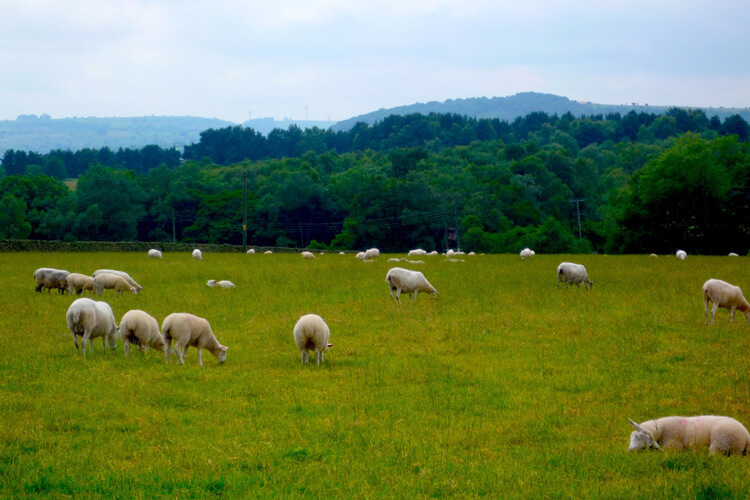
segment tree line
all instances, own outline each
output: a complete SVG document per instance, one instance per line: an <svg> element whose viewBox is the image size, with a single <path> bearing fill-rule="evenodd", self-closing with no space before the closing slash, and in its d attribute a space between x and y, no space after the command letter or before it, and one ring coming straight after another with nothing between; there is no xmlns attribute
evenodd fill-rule
<svg viewBox="0 0 750 500"><path fill-rule="evenodd" d="M248 242L257 245L349 249L377 246L384 251L402 251L410 248L445 249L446 244L480 252L516 252L527 246L541 252L672 252L679 247L694 253L746 253L750 245L750 226L745 223L750 207L750 153L748 149L748 124L739 116L709 119L702 111L674 108L660 116L643 113L581 117L532 113L511 122L440 114L391 116L373 125L359 124L347 132L306 129L275 130L266 137L243 127L204 130L199 142L180 151L148 146L139 150L51 152L47 155L14 151L3 155L4 176L0 181L0 238L123 241L170 241L241 244L243 179L247 187ZM79 172L73 192L46 169L52 158L60 158L67 172Z"/></svg>

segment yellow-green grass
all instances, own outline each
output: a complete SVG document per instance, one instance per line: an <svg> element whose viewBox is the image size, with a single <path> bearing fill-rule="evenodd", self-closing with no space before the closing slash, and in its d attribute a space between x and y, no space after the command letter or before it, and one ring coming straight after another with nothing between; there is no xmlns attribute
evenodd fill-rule
<svg viewBox="0 0 750 500"><path fill-rule="evenodd" d="M693 257L682 263L671 257L538 255L522 262L517 256L464 256L465 262L449 262L443 257L423 257L424 265L416 265L439 291L441 297L421 294L416 302L392 303L385 280L390 254L373 263L361 263L350 255L325 254L309 262L296 255L205 254L199 263L186 252L154 260L143 254L88 253L0 254L0 497L80 498L325 497L392 497L737 498L750 496L750 458L712 457L705 452L628 453L629 417L637 421L668 415L722 414L750 425L750 329L741 313L730 326L727 310L719 310L715 327L705 326L700 288L707 278L720 278L750 289L750 269L745 258ZM42 266L89 274L100 267L127 270L143 287L141 295L104 293L118 321L128 309L143 309L161 321L172 312L188 311L208 319L220 342L230 347L225 365L205 351L203 369L197 365L197 353L191 348L183 367L154 351L103 351L98 338L91 356L77 355L64 316L75 296L34 292L33 271ZM291 332L298 317L309 312L320 314L330 325L332 346L322 367L303 366ZM565 260L583 263L595 283L592 290L556 287L556 266ZM230 279L238 288L225 291L204 286L208 279Z"/></svg>

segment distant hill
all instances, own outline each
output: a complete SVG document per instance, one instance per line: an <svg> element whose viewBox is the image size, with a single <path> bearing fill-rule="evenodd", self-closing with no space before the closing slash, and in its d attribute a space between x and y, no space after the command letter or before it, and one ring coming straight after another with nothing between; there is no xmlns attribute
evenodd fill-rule
<svg viewBox="0 0 750 500"><path fill-rule="evenodd" d="M94 117L53 119L47 114L39 116L35 115L21 115L15 120L0 121L0 156L6 150L11 149L46 153L54 149L69 149L74 151L86 148L101 148L107 146L114 150L127 147L138 148L148 145L157 145L163 147L180 147L199 141L201 131L211 128L222 128L236 124L224 120L185 116L183 117L154 116L119 118L98 118Z"/></svg>
<svg viewBox="0 0 750 500"><path fill-rule="evenodd" d="M350 130L358 121L372 124L392 114L403 115L415 113L423 114L436 113L453 113L478 118L499 118L511 122L520 116L525 116L532 112L541 112L560 115L570 112L575 116L615 113L626 114L632 111L659 114L666 112L671 106L651 106L647 104L613 105L574 101L562 96L532 92L525 92L506 97L451 99L441 102L434 101L378 110L338 122L331 129L336 130ZM741 115L746 121L750 121L750 108L702 108L709 118L715 115L722 119L735 114Z"/></svg>
<svg viewBox="0 0 750 500"><path fill-rule="evenodd" d="M242 125L245 127L251 128L260 133L267 136L273 129L287 129L294 124L302 129L317 127L323 129L327 129L338 123L334 121L292 120L288 119L278 120L269 117L267 118L260 118L247 120Z"/></svg>

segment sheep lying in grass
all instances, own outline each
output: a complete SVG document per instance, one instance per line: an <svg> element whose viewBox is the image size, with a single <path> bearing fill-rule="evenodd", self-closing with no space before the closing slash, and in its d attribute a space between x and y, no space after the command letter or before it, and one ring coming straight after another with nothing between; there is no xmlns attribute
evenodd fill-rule
<svg viewBox="0 0 750 500"><path fill-rule="evenodd" d="M709 279L703 285L702 290L705 312L706 324L709 325L708 312L708 303L712 301L713 307L711 313L711 324L714 325L715 313L719 307L730 310L730 324L734 320L735 310L740 310L745 316L749 324L750 322L750 304L744 297L741 289L724 281L716 279Z"/></svg>
<svg viewBox="0 0 750 500"><path fill-rule="evenodd" d="M202 260L202 254L201 250L197 249L194 249L192 252L192 256L194 260Z"/></svg>
<svg viewBox="0 0 750 500"><path fill-rule="evenodd" d="M255 249L251 248L249 249L248 249L246 253L249 254L253 254L255 253Z"/></svg>
<svg viewBox="0 0 750 500"><path fill-rule="evenodd" d="M217 282L216 280L208 280L206 284L206 286L224 289L236 288L236 286L230 281L226 280L222 280Z"/></svg>
<svg viewBox="0 0 750 500"><path fill-rule="evenodd" d="M586 270L583 265L566 262L562 262L557 269L557 287L560 288L560 282L568 284L572 283L579 287L582 284L586 285L587 289L591 289L593 283L589 278Z"/></svg>
<svg viewBox="0 0 750 500"><path fill-rule="evenodd" d="M651 253L650 256L650 258L658 258L658 255L653 253Z"/></svg>
<svg viewBox="0 0 750 500"><path fill-rule="evenodd" d="M66 317L69 330L73 336L76 350L79 351L77 336L82 335L81 354L85 356L87 342L91 351L93 354L93 339L102 336L105 351L108 343L110 349L115 349L117 345L118 328L111 308L106 302L97 302L87 298L79 298L73 302L67 311Z"/></svg>
<svg viewBox="0 0 750 500"><path fill-rule="evenodd" d="M130 310L124 314L121 320L119 328L120 335L124 343L125 356L129 356L129 347L130 343L137 344L142 351L147 351L149 347L166 351L166 345L160 332L158 323L156 319L147 313L141 310Z"/></svg>
<svg viewBox="0 0 750 500"><path fill-rule="evenodd" d="M176 352L180 366L184 363L184 358L190 345L198 349L199 366L202 366L202 349L206 349L217 358L220 363L224 363L226 359L226 352L228 347L221 345L212 331L207 320L188 313L173 313L166 317L162 324L162 331L164 338L167 364L170 360L170 352ZM172 339L175 339L175 350L171 350Z"/></svg>
<svg viewBox="0 0 750 500"><path fill-rule="evenodd" d="M676 258L683 261L686 260L687 256L687 254L686 252L682 250L678 250L676 253Z"/></svg>
<svg viewBox="0 0 750 500"><path fill-rule="evenodd" d="M324 353L333 345L328 343L330 335L330 330L328 326L320 316L313 314L308 314L301 317L294 326L293 333L296 344L301 353L301 360L303 364L307 363L309 359L309 355L308 351L311 350L315 352L316 360L318 367L324 360Z"/></svg>
<svg viewBox="0 0 750 500"><path fill-rule="evenodd" d="M315 259L315 255L312 253L308 251L303 251L301 254L302 258L310 260Z"/></svg>
<svg viewBox="0 0 750 500"><path fill-rule="evenodd" d="M411 257L412 256L426 256L427 254L426 250L420 249L413 249L408 252L407 256Z"/></svg>
<svg viewBox="0 0 750 500"><path fill-rule="evenodd" d="M162 258L162 252L158 250L154 249L150 249L148 252L148 257L151 258Z"/></svg>
<svg viewBox="0 0 750 500"><path fill-rule="evenodd" d="M94 277L94 289L97 295L102 295L105 289L112 289L116 291L117 295L121 295L122 291L127 290L137 295L138 291L135 286L130 285L126 279L118 275L105 273L101 273Z"/></svg>
<svg viewBox="0 0 750 500"><path fill-rule="evenodd" d="M707 415L691 417L670 416L644 422L638 424L628 419L636 431L631 432L629 450L656 449L663 449L670 448L680 450L686 448L696 450L702 448L708 448L710 454L720 453L726 455L736 453L745 455L749 450L750 444L750 435L744 425L731 417Z"/></svg>
<svg viewBox="0 0 750 500"><path fill-rule="evenodd" d="M402 292L409 294L414 294L414 302L419 292L431 293L439 296L437 290L429 283L421 272L404 269L396 267L389 270L384 281L389 285L392 301L393 299L395 290L398 303L401 304L400 300L400 296Z"/></svg>
<svg viewBox="0 0 750 500"><path fill-rule="evenodd" d="M71 295L75 292L78 296L84 291L94 292L94 279L93 277L77 273L71 273L66 277L67 289L68 293Z"/></svg>
<svg viewBox="0 0 750 500"><path fill-rule="evenodd" d="M730 257L739 257L739 255L737 253L731 252L727 255Z"/></svg>
<svg viewBox="0 0 750 500"><path fill-rule="evenodd" d="M95 278L100 274L114 274L123 277L131 286L135 287L138 292L142 291L142 286L137 283L128 273L121 271L117 270L103 269L99 269L94 272L91 277Z"/></svg>
<svg viewBox="0 0 750 500"><path fill-rule="evenodd" d="M269 255L273 253L271 250L268 250L264 252L264 254Z"/></svg>
<svg viewBox="0 0 750 500"><path fill-rule="evenodd" d="M66 278L70 273L65 270L60 270L52 268L39 268L34 273L34 277L36 281L36 287L34 291L41 292L43 288L47 288L49 293L53 289L58 289L61 294L63 294L67 288L67 283Z"/></svg>

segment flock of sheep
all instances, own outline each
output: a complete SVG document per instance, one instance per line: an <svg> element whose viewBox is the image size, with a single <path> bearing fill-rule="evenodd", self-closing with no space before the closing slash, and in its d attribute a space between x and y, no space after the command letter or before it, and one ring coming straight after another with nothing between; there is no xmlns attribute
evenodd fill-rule
<svg viewBox="0 0 750 500"><path fill-rule="evenodd" d="M163 351L168 364L172 353L177 355L179 364L183 364L189 346L198 348L198 362L202 367L202 352L205 348L222 363L226 360L227 347L219 343L206 319L187 313L173 313L165 318L160 329L156 319L142 310L130 310L124 314L118 327L111 307L105 302L99 302L80 297L72 303L65 315L78 352L78 336L82 337L80 352L85 357L87 344L93 353L93 339L102 337L104 348L116 349L118 336L123 340L126 357L131 343L146 351L151 347ZM635 430L631 433L629 450L657 449L707 448L711 454L747 454L750 450L750 435L744 425L731 417L705 415L693 417L670 416L638 423L628 419ZM49 268L35 270L36 291L57 289L62 293L79 294L86 290L101 295L105 289L114 289L118 294L125 290L137 293L143 288L125 272L106 269L97 270L90 276ZM308 363L310 351L315 352L316 364L322 363L329 348L330 329L322 317L308 313L299 319L293 329L293 337L301 355L302 363ZM750 324L750 306L739 287L717 279L710 279L702 286L706 323L709 324L708 303L712 303L710 324L714 323L716 311L719 307L729 309L731 323L737 310L743 313ZM415 302L419 292L440 295L421 272L395 267L388 271L385 280L399 304L402 292L412 296ZM557 268L557 284L585 285L590 290L593 285L583 265L563 261ZM372 248L357 254L356 258L367 262L380 257L379 249ZM208 280L208 287L235 288L230 281ZM532 257L536 252L525 247L520 253L521 260ZM408 253L409 257L438 254L416 249ZM162 258L160 250L151 249L147 255L152 258ZM192 254L194 259L202 261L202 252L196 248ZM685 260L688 254L681 250L676 252L676 259ZM304 259L316 259L313 253L305 251L301 254ZM445 255L450 258L464 253L450 250ZM418 263L407 259L389 259ZM256 253L253 248L246 253Z"/></svg>

